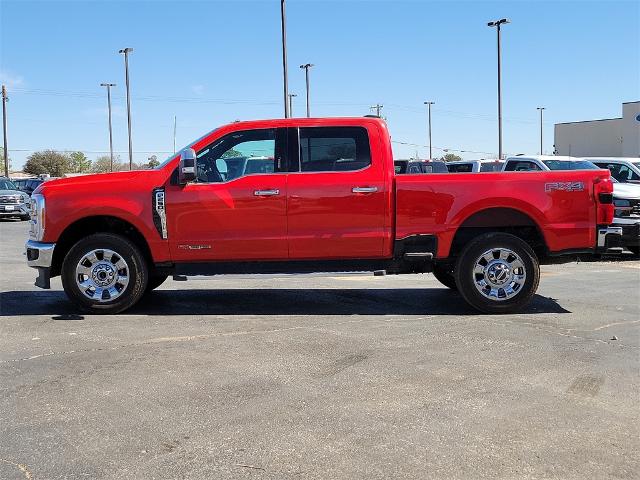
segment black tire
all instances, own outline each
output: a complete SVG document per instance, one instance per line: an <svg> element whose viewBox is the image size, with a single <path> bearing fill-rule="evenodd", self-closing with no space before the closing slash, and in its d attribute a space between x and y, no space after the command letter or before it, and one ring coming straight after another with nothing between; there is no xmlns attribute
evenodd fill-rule
<svg viewBox="0 0 640 480"><path fill-rule="evenodd" d="M454 273L453 268L442 265L434 265L432 273L437 280L442 284L448 288L454 290L458 289L456 282Z"/></svg>
<svg viewBox="0 0 640 480"><path fill-rule="evenodd" d="M79 241L69 250L64 259L61 273L61 277L64 290L68 297L72 301L84 311L88 312L110 314L119 313L129 308L138 302L144 293L148 282L148 270L145 259L135 244L126 238L115 234L105 233L98 233L87 237ZM85 255L92 251L106 249L113 251L126 262L128 283L118 294L114 300L95 300L87 297L76 281L76 268Z"/></svg>
<svg viewBox="0 0 640 480"><path fill-rule="evenodd" d="M462 252L458 260L455 271L456 283L459 291L465 300L473 307L481 312L494 314L513 313L522 309L531 299L538 288L540 276L539 265L536 255L528 244L521 239L513 235L502 233L490 233L479 236L469 243ZM509 270L513 273L524 271L526 277L519 283L509 283L513 277L508 277L503 286L516 290L512 297L508 299L507 290L501 287L494 289L499 293L502 289L502 299L492 299L487 297L487 290L484 295L476 286L476 280L487 280L491 278L488 272L475 274L474 269L478 261L486 263L487 268L491 267L488 261L482 259L482 254L494 249L490 256L494 254L503 248L503 252L510 251L521 259L521 267Z"/></svg>
<svg viewBox="0 0 640 480"><path fill-rule="evenodd" d="M153 290L160 286L161 284L165 282L168 277L168 275L159 274L154 272L149 274L149 276L145 294L149 293Z"/></svg>
<svg viewBox="0 0 640 480"><path fill-rule="evenodd" d="M30 220L30 215L24 215L20 217L21 222L22 221L25 221Z"/></svg>

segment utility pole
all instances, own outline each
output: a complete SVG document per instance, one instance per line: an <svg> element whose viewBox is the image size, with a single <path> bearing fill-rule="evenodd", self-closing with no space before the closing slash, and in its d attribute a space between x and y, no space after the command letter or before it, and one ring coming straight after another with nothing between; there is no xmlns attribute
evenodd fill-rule
<svg viewBox="0 0 640 480"><path fill-rule="evenodd" d="M9 178L8 146L7 139L7 119L6 104L8 100L6 89L5 85L3 84L1 89L2 97L3 128L3 147L4 167L5 177Z"/></svg>
<svg viewBox="0 0 640 480"><path fill-rule="evenodd" d="M289 104L289 112L291 117L293 117L293 97L297 97L297 94L288 94Z"/></svg>
<svg viewBox="0 0 640 480"><path fill-rule="evenodd" d="M110 158L110 171L113 172L113 164L114 160L113 153L112 128L112 118L111 99L110 88L117 85L110 83L101 83L100 86L106 87L107 91L108 109L108 118L109 136Z"/></svg>
<svg viewBox="0 0 640 480"><path fill-rule="evenodd" d="M313 64L308 63L306 64L300 65L300 68L305 70L306 90L306 111L307 117L310 117L310 86L309 69L315 65Z"/></svg>
<svg viewBox="0 0 640 480"><path fill-rule="evenodd" d="M540 155L543 155L543 111L547 108L543 107L537 107L537 111L538 109L540 113Z"/></svg>
<svg viewBox="0 0 640 480"><path fill-rule="evenodd" d="M129 71L128 64L128 55L133 52L133 48L128 47L123 49L119 50L119 53L124 54L125 66L126 95L127 105L128 133L129 161L129 170L131 170L133 162L132 145L132 132L131 119L130 96Z"/></svg>
<svg viewBox="0 0 640 480"><path fill-rule="evenodd" d="M378 104L371 106L370 109L375 110L376 110L376 116L381 118L381 110L383 107L383 105L382 105L378 103Z"/></svg>
<svg viewBox="0 0 640 480"><path fill-rule="evenodd" d="M502 111L501 88L501 25L504 24L510 23L509 19L504 18L499 20L490 22L486 25L490 27L496 27L497 31L497 74L498 78L497 80L498 90L498 135L499 159L502 159Z"/></svg>
<svg viewBox="0 0 640 480"><path fill-rule="evenodd" d="M174 114L174 120L173 139L173 152L175 155L176 151L176 141L177 123L177 118Z"/></svg>
<svg viewBox="0 0 640 480"><path fill-rule="evenodd" d="M281 28L282 50L283 78L283 90L284 110L285 118L290 118L289 100L288 93L288 81L287 58L286 31L286 23L285 0L281 0Z"/></svg>
<svg viewBox="0 0 640 480"><path fill-rule="evenodd" d="M432 125L431 118L431 105L435 104L435 102L431 101L427 101L423 103L428 106L428 126L429 148L429 159L433 159L432 152L432 134L431 123Z"/></svg>

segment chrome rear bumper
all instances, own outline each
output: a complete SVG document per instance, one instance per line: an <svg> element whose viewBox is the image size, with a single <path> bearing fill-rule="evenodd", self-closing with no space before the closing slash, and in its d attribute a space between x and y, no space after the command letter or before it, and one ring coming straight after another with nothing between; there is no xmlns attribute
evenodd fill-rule
<svg viewBox="0 0 640 480"><path fill-rule="evenodd" d="M598 228L597 241L597 249L602 249L606 247L607 241L607 235L618 236L622 237L622 227L607 226L609 227L604 227Z"/></svg>

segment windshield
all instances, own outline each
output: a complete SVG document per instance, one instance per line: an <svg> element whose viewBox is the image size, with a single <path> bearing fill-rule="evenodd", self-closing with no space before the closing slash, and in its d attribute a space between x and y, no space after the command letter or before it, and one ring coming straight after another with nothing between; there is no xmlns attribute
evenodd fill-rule
<svg viewBox="0 0 640 480"><path fill-rule="evenodd" d="M640 169L640 162L632 162L632 163L635 167Z"/></svg>
<svg viewBox="0 0 640 480"><path fill-rule="evenodd" d="M5 179L0 179L0 190L18 190L16 186L10 181Z"/></svg>
<svg viewBox="0 0 640 480"><path fill-rule="evenodd" d="M544 160L543 163L551 170L587 170L600 169L596 165L588 161L578 161L556 160Z"/></svg>

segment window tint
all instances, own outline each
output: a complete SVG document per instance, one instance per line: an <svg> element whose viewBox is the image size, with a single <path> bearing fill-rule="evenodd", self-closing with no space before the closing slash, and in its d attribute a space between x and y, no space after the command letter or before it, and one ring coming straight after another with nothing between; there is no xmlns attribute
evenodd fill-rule
<svg viewBox="0 0 640 480"><path fill-rule="evenodd" d="M625 165L621 164L607 163L599 163L595 164L600 168L607 169L610 171L612 177L619 181L623 183L631 181L636 181L640 180L640 176Z"/></svg>
<svg viewBox="0 0 640 480"><path fill-rule="evenodd" d="M599 168L589 161L578 161L556 160L544 160L543 163L551 170L591 170Z"/></svg>
<svg viewBox="0 0 640 480"><path fill-rule="evenodd" d="M480 172L489 172L500 171L502 166L499 162L493 162L489 163L482 163L480 166Z"/></svg>
<svg viewBox="0 0 640 480"><path fill-rule="evenodd" d="M368 136L365 128L359 127L313 127L309 128L300 128L300 171L307 172L338 171L353 171L363 169L371 164L371 160Z"/></svg>
<svg viewBox="0 0 640 480"><path fill-rule="evenodd" d="M275 157L275 145L276 129L264 129L235 132L220 138L197 153L197 181L204 183L226 182L246 175L274 173L277 169Z"/></svg>
<svg viewBox="0 0 640 480"><path fill-rule="evenodd" d="M469 173L473 171L473 164L471 163L464 163L466 164L462 164L448 165L447 166L449 172L460 173Z"/></svg>
<svg viewBox="0 0 640 480"><path fill-rule="evenodd" d="M541 169L538 165L533 162L529 161L521 161L513 160L508 162L505 171L541 171Z"/></svg>
<svg viewBox="0 0 640 480"><path fill-rule="evenodd" d="M432 172L435 173L448 173L449 171L447 168L446 164L443 162L431 162L432 168Z"/></svg>
<svg viewBox="0 0 640 480"><path fill-rule="evenodd" d="M16 186L10 181L5 179L0 179L0 190L17 190Z"/></svg>

